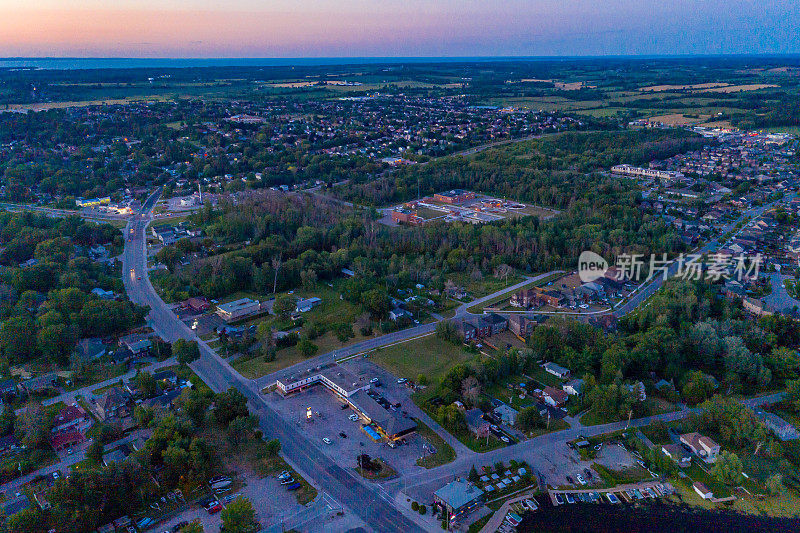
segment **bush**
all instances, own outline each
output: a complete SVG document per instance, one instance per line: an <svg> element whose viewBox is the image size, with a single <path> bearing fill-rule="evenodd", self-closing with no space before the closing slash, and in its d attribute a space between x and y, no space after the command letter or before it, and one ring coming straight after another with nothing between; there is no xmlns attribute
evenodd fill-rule
<svg viewBox="0 0 800 533"><path fill-rule="evenodd" d="M413 501L411 505L412 510L416 512L419 510L419 506L418 502L414 501Z"/></svg>
<svg viewBox="0 0 800 533"><path fill-rule="evenodd" d="M425 505L420 505L419 508L419 514L421 515L425 515L427 510Z"/></svg>

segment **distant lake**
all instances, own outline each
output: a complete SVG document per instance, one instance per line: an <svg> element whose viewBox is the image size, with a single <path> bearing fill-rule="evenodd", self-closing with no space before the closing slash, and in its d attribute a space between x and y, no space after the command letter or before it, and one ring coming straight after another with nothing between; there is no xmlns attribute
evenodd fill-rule
<svg viewBox="0 0 800 533"><path fill-rule="evenodd" d="M55 70L104 69L218 67L239 67L310 66L356 64L440 63L512 61L530 61L551 59L555 58L514 57L339 57L337 58L227 58L207 59L135 58L0 58L0 68L27 68Z"/></svg>

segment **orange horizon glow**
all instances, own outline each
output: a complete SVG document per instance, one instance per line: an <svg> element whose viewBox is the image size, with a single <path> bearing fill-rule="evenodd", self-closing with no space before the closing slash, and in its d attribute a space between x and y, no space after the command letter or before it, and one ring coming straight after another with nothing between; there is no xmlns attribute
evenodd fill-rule
<svg viewBox="0 0 800 533"><path fill-rule="evenodd" d="M224 4L207 0L118 0L111 6L98 0L31 0L22 8L17 0L0 0L0 57L279 57L505 55L577 55L731 53L800 53L800 17L795 16L796 0L728 0L723 4L709 0L675 0L668 2L652 0L571 0L507 0L501 4L472 0L229 0Z"/></svg>

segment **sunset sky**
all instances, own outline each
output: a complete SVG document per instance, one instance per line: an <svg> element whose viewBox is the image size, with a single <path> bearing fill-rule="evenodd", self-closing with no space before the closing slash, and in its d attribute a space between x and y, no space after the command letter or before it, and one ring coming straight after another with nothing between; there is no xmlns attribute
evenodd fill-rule
<svg viewBox="0 0 800 533"><path fill-rule="evenodd" d="M256 57L425 56L635 55L800 53L800 31L799 0L506 0L499 2L480 0L135 0L0 0L0 56L103 57Z"/></svg>

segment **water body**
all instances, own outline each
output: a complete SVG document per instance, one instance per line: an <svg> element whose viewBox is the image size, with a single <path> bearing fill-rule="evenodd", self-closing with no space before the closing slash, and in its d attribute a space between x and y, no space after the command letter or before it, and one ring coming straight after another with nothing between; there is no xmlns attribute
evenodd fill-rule
<svg viewBox="0 0 800 533"><path fill-rule="evenodd" d="M524 56L515 57L470 56L466 57L329 57L307 58L152 58L36 58L17 57L0 58L0 68L21 68L51 70L114 69L148 68L250 67L349 65L428 63L454 63L536 61L563 61L579 59L601 59L600 57L580 56L569 57L565 56ZM621 59L627 56L603 56L602 59ZM667 56L638 56L637 59L657 58Z"/></svg>

